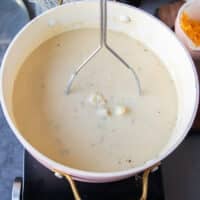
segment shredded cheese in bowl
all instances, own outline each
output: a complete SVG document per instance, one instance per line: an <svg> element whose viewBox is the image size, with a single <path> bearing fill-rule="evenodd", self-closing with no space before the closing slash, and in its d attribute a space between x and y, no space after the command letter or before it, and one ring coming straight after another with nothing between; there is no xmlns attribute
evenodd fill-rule
<svg viewBox="0 0 200 200"><path fill-rule="evenodd" d="M200 47L200 21L198 20L193 19L185 12L183 12L181 18L181 22L180 20L181 27L186 34L191 40L196 47Z"/></svg>

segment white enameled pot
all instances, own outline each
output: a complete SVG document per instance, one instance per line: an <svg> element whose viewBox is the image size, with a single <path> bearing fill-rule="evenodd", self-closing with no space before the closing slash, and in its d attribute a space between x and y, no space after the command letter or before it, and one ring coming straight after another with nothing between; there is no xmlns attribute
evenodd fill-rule
<svg viewBox="0 0 200 200"><path fill-rule="evenodd" d="M152 16L136 8L124 4L113 2L108 2L108 28L114 30L123 32L144 43L159 56L166 66L173 79L176 86L178 97L178 117L175 128L173 130L172 136L161 152L153 159L140 166L128 170L116 172L102 173L91 172L74 169L56 162L49 157L44 155L35 148L22 136L15 123L12 111L12 101L11 101L13 86L16 75L21 65L27 56L42 43L48 39L56 35L69 30L85 27L98 27L99 23L99 2L94 1L88 1L74 2L59 6L46 12L33 20L20 31L10 45L4 57L1 68L1 100L3 111L7 120L15 135L23 145L32 155L36 159L48 168L54 171L58 171L62 174L70 174L74 179L89 182L106 182L115 181L126 178L145 170L158 163L175 150L178 145L182 142L192 125L198 106L199 90L197 74L192 60L187 51L172 32L162 23Z"/></svg>

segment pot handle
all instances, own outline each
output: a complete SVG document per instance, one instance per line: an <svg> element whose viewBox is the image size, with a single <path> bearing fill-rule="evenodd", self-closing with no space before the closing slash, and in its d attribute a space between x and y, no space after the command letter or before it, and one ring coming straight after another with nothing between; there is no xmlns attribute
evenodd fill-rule
<svg viewBox="0 0 200 200"><path fill-rule="evenodd" d="M54 169L51 171L53 171L55 176L58 178L62 179L64 177L68 182L72 191L73 195L75 200L82 200L80 196L76 185L74 180L72 179L71 175L69 175L67 174Z"/></svg>
<svg viewBox="0 0 200 200"><path fill-rule="evenodd" d="M142 194L140 198L140 200L147 200L148 192L148 184L149 176L150 172L156 167L151 167L153 168L148 168L148 169L144 171L142 178Z"/></svg>
<svg viewBox="0 0 200 200"><path fill-rule="evenodd" d="M79 194L78 190L74 181L71 177L70 175L65 174L64 176L67 180L69 183L73 193L74 197L75 200L81 200L81 198Z"/></svg>
<svg viewBox="0 0 200 200"><path fill-rule="evenodd" d="M152 167L145 170L142 176L142 194L140 198L140 200L147 200L148 192L148 186L149 174L157 168L160 164L157 164ZM70 186L75 200L81 200L81 198L76 185L75 182L71 176L67 174L65 174L56 170L52 170L55 174L56 176L60 178L65 177L65 178L68 182Z"/></svg>

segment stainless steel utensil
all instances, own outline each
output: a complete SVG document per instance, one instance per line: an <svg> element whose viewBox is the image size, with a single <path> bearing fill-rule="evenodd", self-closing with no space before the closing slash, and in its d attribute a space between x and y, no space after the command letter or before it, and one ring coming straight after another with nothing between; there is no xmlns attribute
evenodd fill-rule
<svg viewBox="0 0 200 200"><path fill-rule="evenodd" d="M72 73L67 83L66 92L66 94L69 94L71 90L72 85L76 77L79 73L86 65L90 60L94 58L97 53L102 49L105 48L115 57L128 69L130 70L134 77L137 85L139 96L141 93L141 86L140 81L134 69L116 52L111 48L107 42L107 0L100 0L100 42L99 47L95 50L75 69L74 73Z"/></svg>

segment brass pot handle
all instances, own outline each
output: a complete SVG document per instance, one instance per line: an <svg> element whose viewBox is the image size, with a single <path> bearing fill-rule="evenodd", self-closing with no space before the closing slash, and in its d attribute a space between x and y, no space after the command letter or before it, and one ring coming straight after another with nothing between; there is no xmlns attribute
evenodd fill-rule
<svg viewBox="0 0 200 200"><path fill-rule="evenodd" d="M148 192L148 185L149 175L154 169L160 165L161 164L158 164L154 166L145 170L142 176L142 194L140 198L140 200L147 200ZM70 186L73 193L74 199L77 200L81 200L81 198L76 185L75 182L70 175L66 174L63 173L56 170L53 170L53 172L54 172L56 176L61 177L65 177L65 178L68 182Z"/></svg>
<svg viewBox="0 0 200 200"><path fill-rule="evenodd" d="M73 195L75 200L81 200L81 198L78 191L77 187L74 180L73 180L71 176L65 173L59 171L55 169L51 170L53 171L55 176L58 178L60 178L60 179L64 177L68 182L72 191Z"/></svg>
<svg viewBox="0 0 200 200"><path fill-rule="evenodd" d="M154 169L150 168L146 170L145 170L142 177L142 194L140 198L140 200L147 200L148 192L148 184L149 176L150 172Z"/></svg>
<svg viewBox="0 0 200 200"><path fill-rule="evenodd" d="M69 183L73 193L74 197L75 200L81 200L81 198L78 191L77 187L74 181L71 177L70 175L65 174L64 176L67 180Z"/></svg>

